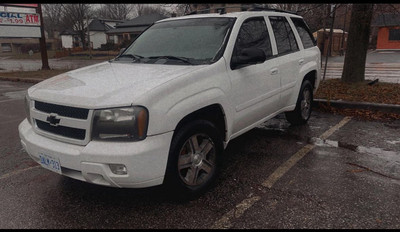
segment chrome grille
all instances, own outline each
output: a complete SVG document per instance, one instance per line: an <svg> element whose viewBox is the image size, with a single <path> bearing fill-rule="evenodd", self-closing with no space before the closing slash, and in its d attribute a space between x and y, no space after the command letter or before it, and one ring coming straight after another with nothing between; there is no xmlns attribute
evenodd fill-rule
<svg viewBox="0 0 400 232"><path fill-rule="evenodd" d="M71 138L82 140L84 140L85 136L85 130L83 129L74 128L62 126L51 126L49 123L38 120L35 120L36 122L37 127L42 130L55 134Z"/></svg>
<svg viewBox="0 0 400 232"><path fill-rule="evenodd" d="M55 113L61 116L82 119L87 119L88 114L89 110L87 109L80 108L67 106L58 105L54 104L46 103L38 101L35 101L35 108L40 111L48 113Z"/></svg>
<svg viewBox="0 0 400 232"><path fill-rule="evenodd" d="M43 101L35 101L31 110L31 116L33 120L34 129L37 133L50 138L65 142L81 145L85 145L90 141L91 122L93 111L87 109L42 102Z"/></svg>

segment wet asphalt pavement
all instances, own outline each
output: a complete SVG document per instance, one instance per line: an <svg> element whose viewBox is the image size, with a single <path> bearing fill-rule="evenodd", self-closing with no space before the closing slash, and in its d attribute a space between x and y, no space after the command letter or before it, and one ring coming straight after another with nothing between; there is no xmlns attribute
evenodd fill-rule
<svg viewBox="0 0 400 232"><path fill-rule="evenodd" d="M17 128L25 116L23 101L24 91L32 84L0 81L0 228L155 228L159 229L168 228L234 228L282 229L293 228L360 228L364 229L385 228L400 228L400 212L397 208L400 204L400 121L388 122L367 122L314 111L308 125L292 127L285 121L284 115L280 115L230 142L224 153L224 160L220 177L214 187L200 198L186 202L174 201L167 197L163 189L159 187L144 189L119 189L94 185L64 177L40 167L23 151L19 140Z"/></svg>

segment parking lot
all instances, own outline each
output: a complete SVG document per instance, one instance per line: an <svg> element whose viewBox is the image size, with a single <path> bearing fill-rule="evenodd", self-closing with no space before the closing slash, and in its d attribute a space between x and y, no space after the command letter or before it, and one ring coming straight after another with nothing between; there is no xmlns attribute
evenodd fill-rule
<svg viewBox="0 0 400 232"><path fill-rule="evenodd" d="M15 82L0 81L0 193L2 197L0 205L0 228L157 228L198 228L202 229L219 228L256 228L260 229L315 228L400 228L400 155L400 121L388 122L376 122L360 121L347 117L314 111L307 125L292 127L286 122L284 115L280 115L230 142L224 153L222 171L218 180L214 187L200 198L190 201L176 201L169 198L162 187L156 187L145 189L119 189L93 185L64 177L40 167L22 149L19 139L17 126L25 117L23 98L26 90L31 84Z"/></svg>

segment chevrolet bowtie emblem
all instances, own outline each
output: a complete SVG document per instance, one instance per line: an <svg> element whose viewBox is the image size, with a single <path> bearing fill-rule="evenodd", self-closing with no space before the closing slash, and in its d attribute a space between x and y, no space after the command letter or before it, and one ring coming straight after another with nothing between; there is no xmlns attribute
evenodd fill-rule
<svg viewBox="0 0 400 232"><path fill-rule="evenodd" d="M54 126L58 126L58 125L60 121L61 120L56 117L59 115L55 114L51 114L47 117L46 121L50 123L50 125Z"/></svg>

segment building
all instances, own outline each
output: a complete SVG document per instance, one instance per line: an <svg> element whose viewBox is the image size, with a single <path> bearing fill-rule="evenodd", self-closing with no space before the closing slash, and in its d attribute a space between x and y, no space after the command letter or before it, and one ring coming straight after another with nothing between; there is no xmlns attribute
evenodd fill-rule
<svg viewBox="0 0 400 232"><path fill-rule="evenodd" d="M112 29L119 23L124 21L120 20L96 19L91 19L88 27L89 29L91 48L95 49L99 49L102 44L106 44L108 41L112 41L114 40L113 36L111 39L106 33L106 32ZM62 48L69 48L82 47L81 39L78 32L68 29L61 32L60 35L62 43Z"/></svg>
<svg viewBox="0 0 400 232"><path fill-rule="evenodd" d="M62 48L66 48L68 49L81 46L82 44L80 41L79 35L77 32L68 29L61 32L60 35L62 46Z"/></svg>
<svg viewBox="0 0 400 232"><path fill-rule="evenodd" d="M0 53L13 54L11 55L18 54L27 54L29 50L31 50L35 52L39 52L40 50L39 38L13 38L1 37L0 40ZM54 50L58 48L59 46L60 40L56 38L48 38L47 33L48 32L45 32L46 42L46 46L48 50Z"/></svg>
<svg viewBox="0 0 400 232"><path fill-rule="evenodd" d="M160 14L148 14L150 15L145 15L139 16L131 20L127 20L121 23L117 24L116 25L114 29L110 29L105 33L108 35L110 42L112 39L115 44L120 44L124 42L125 41L131 41L137 37L140 33L146 29L155 22L159 20L161 20L169 17Z"/></svg>
<svg viewBox="0 0 400 232"><path fill-rule="evenodd" d="M90 23L88 27L89 31L91 46L93 49L97 49L101 47L102 44L106 44L109 41L113 41L115 38L112 36L106 35L107 31L114 29L117 24L123 22L122 20L117 20L97 19L93 19Z"/></svg>
<svg viewBox="0 0 400 232"><path fill-rule="evenodd" d="M376 49L400 49L400 14L380 14L371 25L378 28L377 40Z"/></svg>
<svg viewBox="0 0 400 232"><path fill-rule="evenodd" d="M344 55L345 51L346 51L347 43L348 33L340 29L333 29L332 38L331 48L330 53L328 53L329 43L330 33L330 29L326 28L324 34L324 29L320 29L317 31L313 33L314 38L316 38L317 44L317 45L320 49L322 55L324 56L329 55L331 56Z"/></svg>

